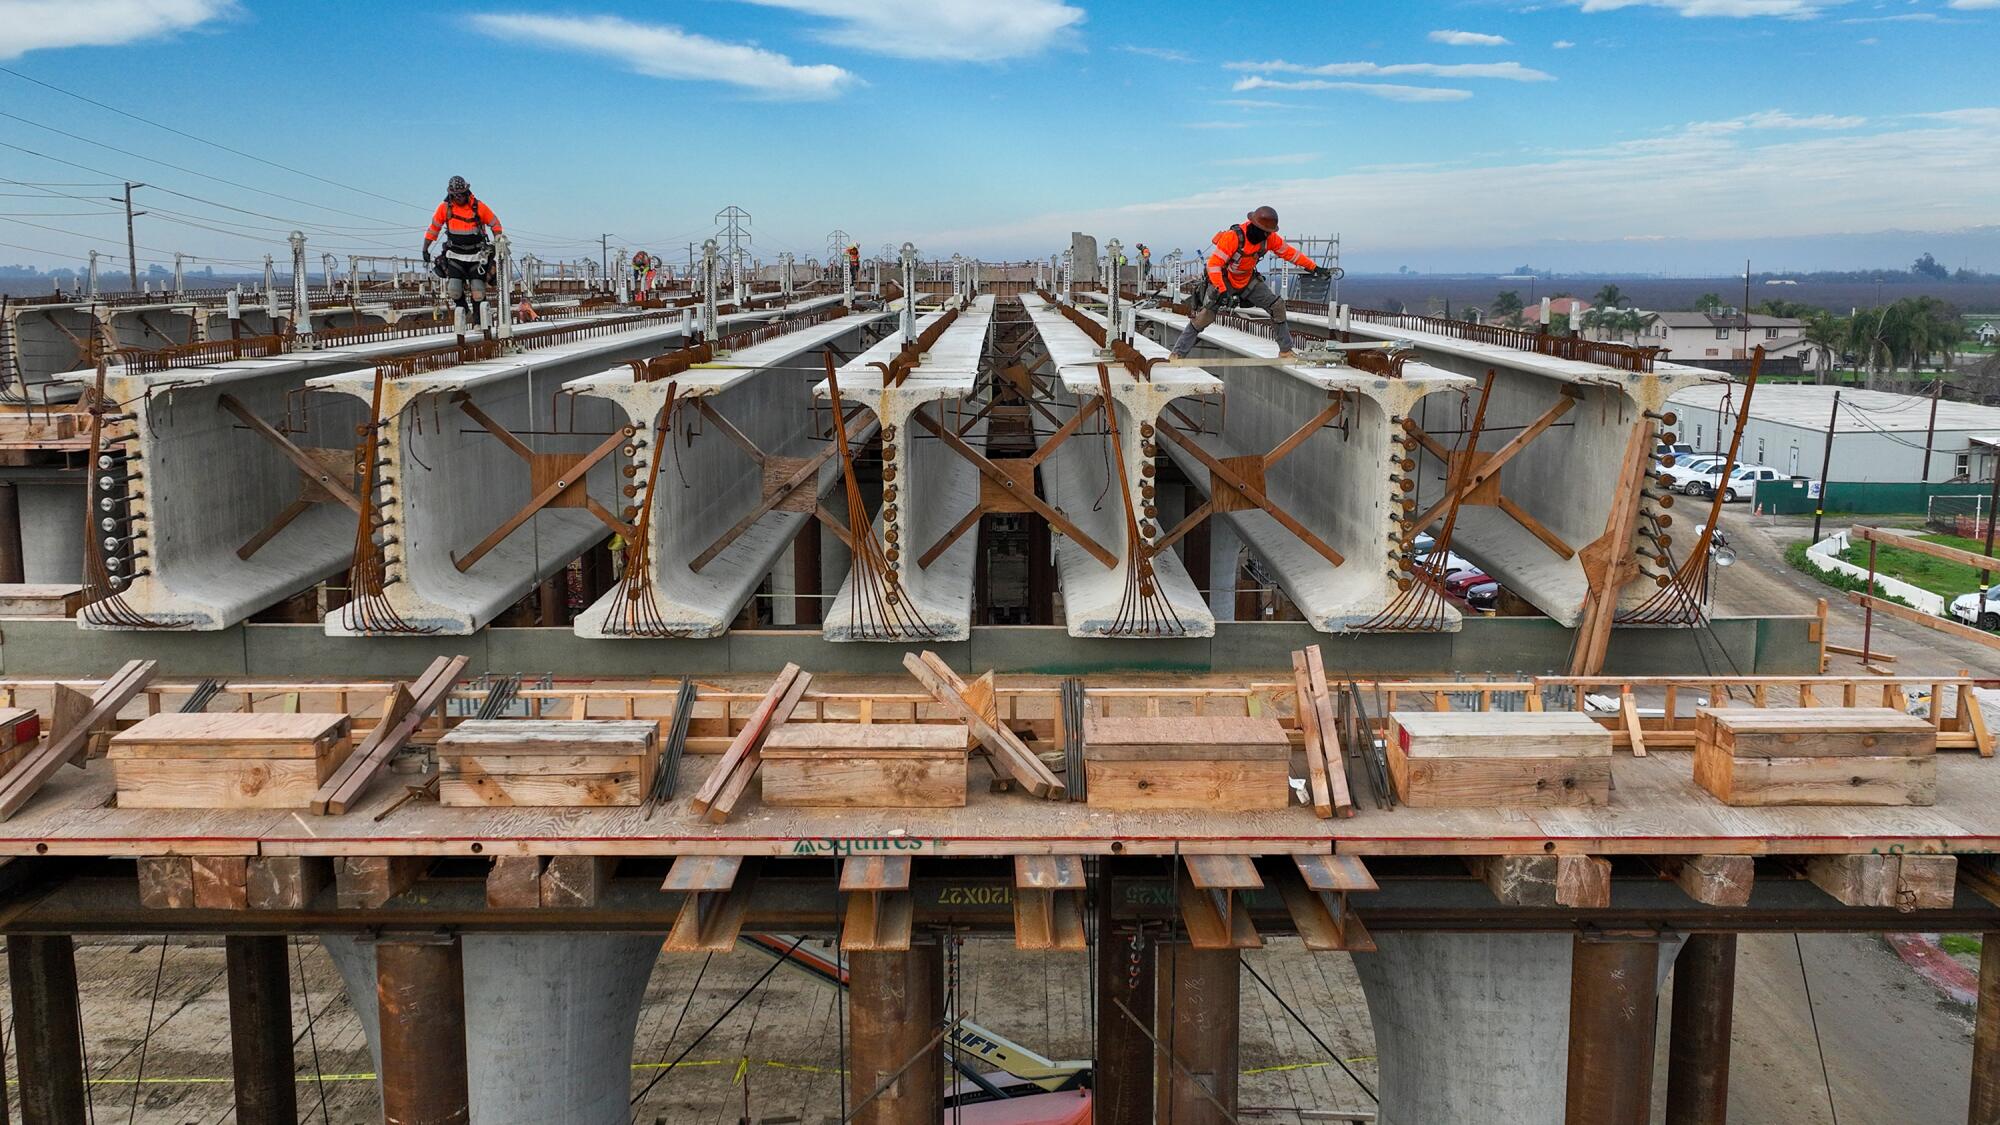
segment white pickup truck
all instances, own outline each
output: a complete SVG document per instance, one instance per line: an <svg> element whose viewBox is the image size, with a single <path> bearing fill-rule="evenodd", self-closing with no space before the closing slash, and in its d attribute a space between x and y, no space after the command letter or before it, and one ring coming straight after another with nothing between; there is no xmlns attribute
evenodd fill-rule
<svg viewBox="0 0 2000 1125"><path fill-rule="evenodd" d="M1961 595L1950 602L1948 607L1950 616L1968 624L1991 631L2000 631L2000 584L1981 592L1977 591Z"/></svg>
<svg viewBox="0 0 2000 1125"><path fill-rule="evenodd" d="M1757 482L1781 479L1777 471L1768 467L1755 465L1740 466L1732 472L1726 484L1720 480L1720 464L1706 472L1696 472L1681 488L1686 494L1713 496L1719 487L1726 503L1750 498Z"/></svg>

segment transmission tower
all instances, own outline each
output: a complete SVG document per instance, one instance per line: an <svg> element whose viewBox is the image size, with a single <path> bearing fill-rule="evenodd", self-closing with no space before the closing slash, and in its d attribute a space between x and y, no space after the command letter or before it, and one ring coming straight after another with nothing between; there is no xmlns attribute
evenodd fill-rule
<svg viewBox="0 0 2000 1125"><path fill-rule="evenodd" d="M733 290L740 301L743 291L743 265L747 247L752 241L749 226L752 218L750 213L732 204L716 215L715 221L723 227L718 233L718 239L726 245L727 259Z"/></svg>

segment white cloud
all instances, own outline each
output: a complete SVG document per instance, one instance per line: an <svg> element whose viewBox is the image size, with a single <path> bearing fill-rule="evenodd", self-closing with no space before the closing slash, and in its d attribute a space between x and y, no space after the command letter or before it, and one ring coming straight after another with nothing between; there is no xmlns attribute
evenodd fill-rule
<svg viewBox="0 0 2000 1125"><path fill-rule="evenodd" d="M903 0L745 0L750 3L824 17L835 23L818 34L823 41L865 52L912 59L987 62L1034 54L1070 38L1087 13L1060 0Z"/></svg>
<svg viewBox="0 0 2000 1125"><path fill-rule="evenodd" d="M1128 44L1115 47L1119 51L1156 59L1162 61L1180 63L1189 63L1195 61L1193 57L1181 51L1172 49Z"/></svg>
<svg viewBox="0 0 2000 1125"><path fill-rule="evenodd" d="M1655 7L1670 10L1688 18L1739 18L1772 17L1797 19L1815 17L1826 8L1844 0L1565 0L1587 13L1611 11L1632 7Z"/></svg>
<svg viewBox="0 0 2000 1125"><path fill-rule="evenodd" d="M1235 99L1221 99L1216 104L1229 107L1243 109L1292 109L1303 108L1291 103L1270 100L1237 98Z"/></svg>
<svg viewBox="0 0 2000 1125"><path fill-rule="evenodd" d="M1824 114L1801 116L1778 110L1766 110L1751 114L1741 120L1746 127L1760 129L1843 130L1858 128L1868 123L1866 118L1861 116Z"/></svg>
<svg viewBox="0 0 2000 1125"><path fill-rule="evenodd" d="M738 86L775 98L813 99L834 97L859 80L851 73L833 64L797 65L784 55L751 46L720 41L665 25L641 24L610 16L566 17L519 14L480 14L470 17L474 28L494 37L540 46L572 49L616 59L637 73L658 78L720 82Z"/></svg>
<svg viewBox="0 0 2000 1125"><path fill-rule="evenodd" d="M114 46L150 39L186 30L237 13L236 0L0 0L0 60L17 58L30 51L85 46Z"/></svg>
<svg viewBox="0 0 2000 1125"><path fill-rule="evenodd" d="M1572 41L1564 39L1555 41L1552 45L1553 49L1560 50L1564 50L1573 48L1577 45Z"/></svg>
<svg viewBox="0 0 2000 1125"><path fill-rule="evenodd" d="M1428 35L1429 41L1452 46L1508 46L1511 41L1502 36L1458 30L1433 30Z"/></svg>
<svg viewBox="0 0 2000 1125"><path fill-rule="evenodd" d="M1268 73L1289 73L1325 77L1380 77L1417 76L1458 79L1490 79L1523 82L1554 81L1554 75L1513 62L1449 64L1419 63L1379 64L1372 62L1347 62L1311 65L1272 60L1268 61L1237 61L1224 64L1227 69Z"/></svg>
<svg viewBox="0 0 2000 1125"><path fill-rule="evenodd" d="M1709 240L1812 236L1903 229L1939 230L1987 224L2000 208L2000 179L1991 175L1991 154L2000 143L2000 107L1985 107L1888 122L1864 131L1792 133L1749 129L1726 135L1691 138L1679 147L1607 148L1534 160L1256 180L1258 202L1268 202L1300 229L1393 231L1400 247L1465 250L1545 240L1608 241L1633 236ZM931 243L1044 247L1064 241L1071 230L1206 230L1214 221L1241 212L1244 183L1231 181L1202 192L1107 209L1036 216L990 229L924 233Z"/></svg>
<svg viewBox="0 0 2000 1125"><path fill-rule="evenodd" d="M1447 88L1311 79L1290 81L1251 76L1238 81L1231 89L1238 92L1263 89L1301 91L1332 90L1356 92L1386 100L1408 102L1437 102L1466 100L1472 96L1469 91Z"/></svg>
<svg viewBox="0 0 2000 1125"><path fill-rule="evenodd" d="M1218 121L1185 122L1184 128L1199 130L1227 130L1249 128L1249 122Z"/></svg>
<svg viewBox="0 0 2000 1125"><path fill-rule="evenodd" d="M1309 164L1320 159L1320 153L1290 153L1288 154L1270 154L1213 160L1208 163L1219 166L1264 166Z"/></svg>
<svg viewBox="0 0 2000 1125"><path fill-rule="evenodd" d="M1975 10L2000 9L2000 0L1949 0L1948 6L1954 9L1965 10Z"/></svg>

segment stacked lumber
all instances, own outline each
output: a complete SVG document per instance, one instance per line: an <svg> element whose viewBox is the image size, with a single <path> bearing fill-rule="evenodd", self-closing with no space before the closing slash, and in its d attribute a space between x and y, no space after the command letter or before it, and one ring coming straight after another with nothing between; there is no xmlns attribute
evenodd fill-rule
<svg viewBox="0 0 2000 1125"><path fill-rule="evenodd" d="M1890 708L1701 709L1697 714L1694 780L1727 804L1738 806L1830 805L1885 806L1934 804L1936 792L1935 760L1937 733L1928 721Z"/></svg>
<svg viewBox="0 0 2000 1125"><path fill-rule="evenodd" d="M12 769L35 748L41 732L41 722L38 713L33 708L5 707L0 709L0 775Z"/></svg>
<svg viewBox="0 0 2000 1125"><path fill-rule="evenodd" d="M1122 717L1086 716L1083 732L1088 805L1116 809L1204 809L1214 811L1242 811L1285 808L1289 802L1291 745L1282 725L1274 718L1239 716Z"/></svg>
<svg viewBox="0 0 2000 1125"><path fill-rule="evenodd" d="M0 617L28 617L73 618L82 604L82 586L75 584L0 583Z"/></svg>
<svg viewBox="0 0 2000 1125"><path fill-rule="evenodd" d="M934 724L790 723L770 733L762 749L762 801L772 806L930 808L955 807L966 805L968 749L964 727Z"/></svg>
<svg viewBox="0 0 2000 1125"><path fill-rule="evenodd" d="M650 791L658 760L659 724L649 720L475 720L465 721L437 740L440 805L459 807L506 806L568 807L638 806Z"/></svg>
<svg viewBox="0 0 2000 1125"><path fill-rule="evenodd" d="M316 790L347 758L354 748L346 713L195 713L155 714L112 736L107 755L113 766L119 808L190 808L307 809Z"/></svg>
<svg viewBox="0 0 2000 1125"><path fill-rule="evenodd" d="M723 823L728 819L761 765L763 747L768 736L786 723L809 687L812 675L789 663L783 667L742 728L690 802L692 810L710 823Z"/></svg>
<svg viewBox="0 0 2000 1125"><path fill-rule="evenodd" d="M84 700L60 684L57 693L57 704L46 739L0 774L0 821L15 815L65 764L80 764L93 733L112 724L120 710L149 683L157 667L154 661L129 661ZM66 704L64 699L75 699L74 704Z"/></svg>
<svg viewBox="0 0 2000 1125"><path fill-rule="evenodd" d="M317 789L310 802L313 812L324 815L344 815L360 798L373 778L387 768L390 761L441 704L464 673L469 659L461 655L435 658L415 684L398 683L385 700L380 720L348 760Z"/></svg>
<svg viewBox="0 0 2000 1125"><path fill-rule="evenodd" d="M1055 776L1012 730L998 720L993 698L991 672L981 677L977 685L968 685L935 652L906 653L902 664L925 689L964 723L971 737L985 750L996 767L1036 797L1061 800L1068 794L1064 782Z"/></svg>
<svg viewBox="0 0 2000 1125"><path fill-rule="evenodd" d="M1302 733L1308 785L1315 814L1324 820L1335 815L1346 817L1354 815L1339 738L1337 721L1319 645L1292 654L1297 700L1297 716Z"/></svg>
<svg viewBox="0 0 2000 1125"><path fill-rule="evenodd" d="M1495 712L1391 711L1387 750L1390 775L1400 801L1412 807L1600 806L1609 803L1612 780L1612 733L1580 712Z"/></svg>

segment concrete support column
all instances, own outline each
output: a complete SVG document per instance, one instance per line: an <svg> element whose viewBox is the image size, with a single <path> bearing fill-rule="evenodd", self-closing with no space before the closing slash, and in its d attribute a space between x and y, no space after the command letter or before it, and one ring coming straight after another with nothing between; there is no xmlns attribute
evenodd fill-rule
<svg viewBox="0 0 2000 1125"><path fill-rule="evenodd" d="M1726 1125L1737 940L1734 933L1690 935L1675 961L1665 1125ZM2000 1116L1995 1116L1992 1125L2000 1125Z"/></svg>
<svg viewBox="0 0 2000 1125"><path fill-rule="evenodd" d="M429 942L382 941L375 946L380 1052L380 1080L385 1125L461 1125L469 1121L463 952L459 940Z"/></svg>
<svg viewBox="0 0 2000 1125"><path fill-rule="evenodd" d="M1237 1111L1241 966L1235 949L1206 950L1179 943L1159 945L1156 982L1155 1034L1159 1041L1152 1065L1158 1117L1182 1125L1225 1125Z"/></svg>
<svg viewBox="0 0 2000 1125"><path fill-rule="evenodd" d="M87 1119L87 1093L81 1053L80 1017L73 940L65 936L9 936L7 943L19 1080L21 1121L26 1125L75 1125Z"/></svg>
<svg viewBox="0 0 2000 1125"><path fill-rule="evenodd" d="M821 585L821 525L817 519L809 519L792 543L792 558L796 598L794 612L795 622L800 625L818 625L822 623Z"/></svg>
<svg viewBox="0 0 2000 1125"><path fill-rule="evenodd" d="M1969 1121L1971 1125L2000 1125L2000 933L1983 934L1981 966L1973 1052Z"/></svg>
<svg viewBox="0 0 2000 1125"><path fill-rule="evenodd" d="M1547 934L1377 933L1378 952L1352 959L1369 1003L1379 1062L1379 1125L1431 1125L1438 1122L1503 1121L1544 1124L1561 1120L1564 1090L1552 1077L1563 1072L1567 1035L1570 980L1570 938Z"/></svg>
<svg viewBox="0 0 2000 1125"><path fill-rule="evenodd" d="M1099 885L1097 933L1101 936L1097 965L1097 1036L1093 1072L1093 1108L1095 1125L1151 1125L1154 1117L1152 1076L1154 1049L1146 1033L1154 1022L1155 948L1151 935L1136 926L1122 928L1112 919L1108 878ZM1107 872L1117 862L1107 859Z"/></svg>
<svg viewBox="0 0 2000 1125"><path fill-rule="evenodd" d="M293 1125L298 1121L290 987L286 939L281 936L231 936L225 942L236 1118L243 1125Z"/></svg>
<svg viewBox="0 0 2000 1125"><path fill-rule="evenodd" d="M849 1111L857 1125L935 1125L941 1119L944 1082L944 1051L937 1033L943 1022L942 947L936 944L916 944L907 952L849 952ZM861 1102L892 1076L887 1089L863 1106Z"/></svg>
<svg viewBox="0 0 2000 1125"><path fill-rule="evenodd" d="M1580 936L1573 939L1566 1107L1567 1125L1648 1125L1654 1065L1659 963L1659 946L1649 941L1589 941Z"/></svg>
<svg viewBox="0 0 2000 1125"><path fill-rule="evenodd" d="M1237 621L1237 584L1242 543L1232 524L1212 519L1205 526L1208 532L1209 605L1217 621Z"/></svg>

